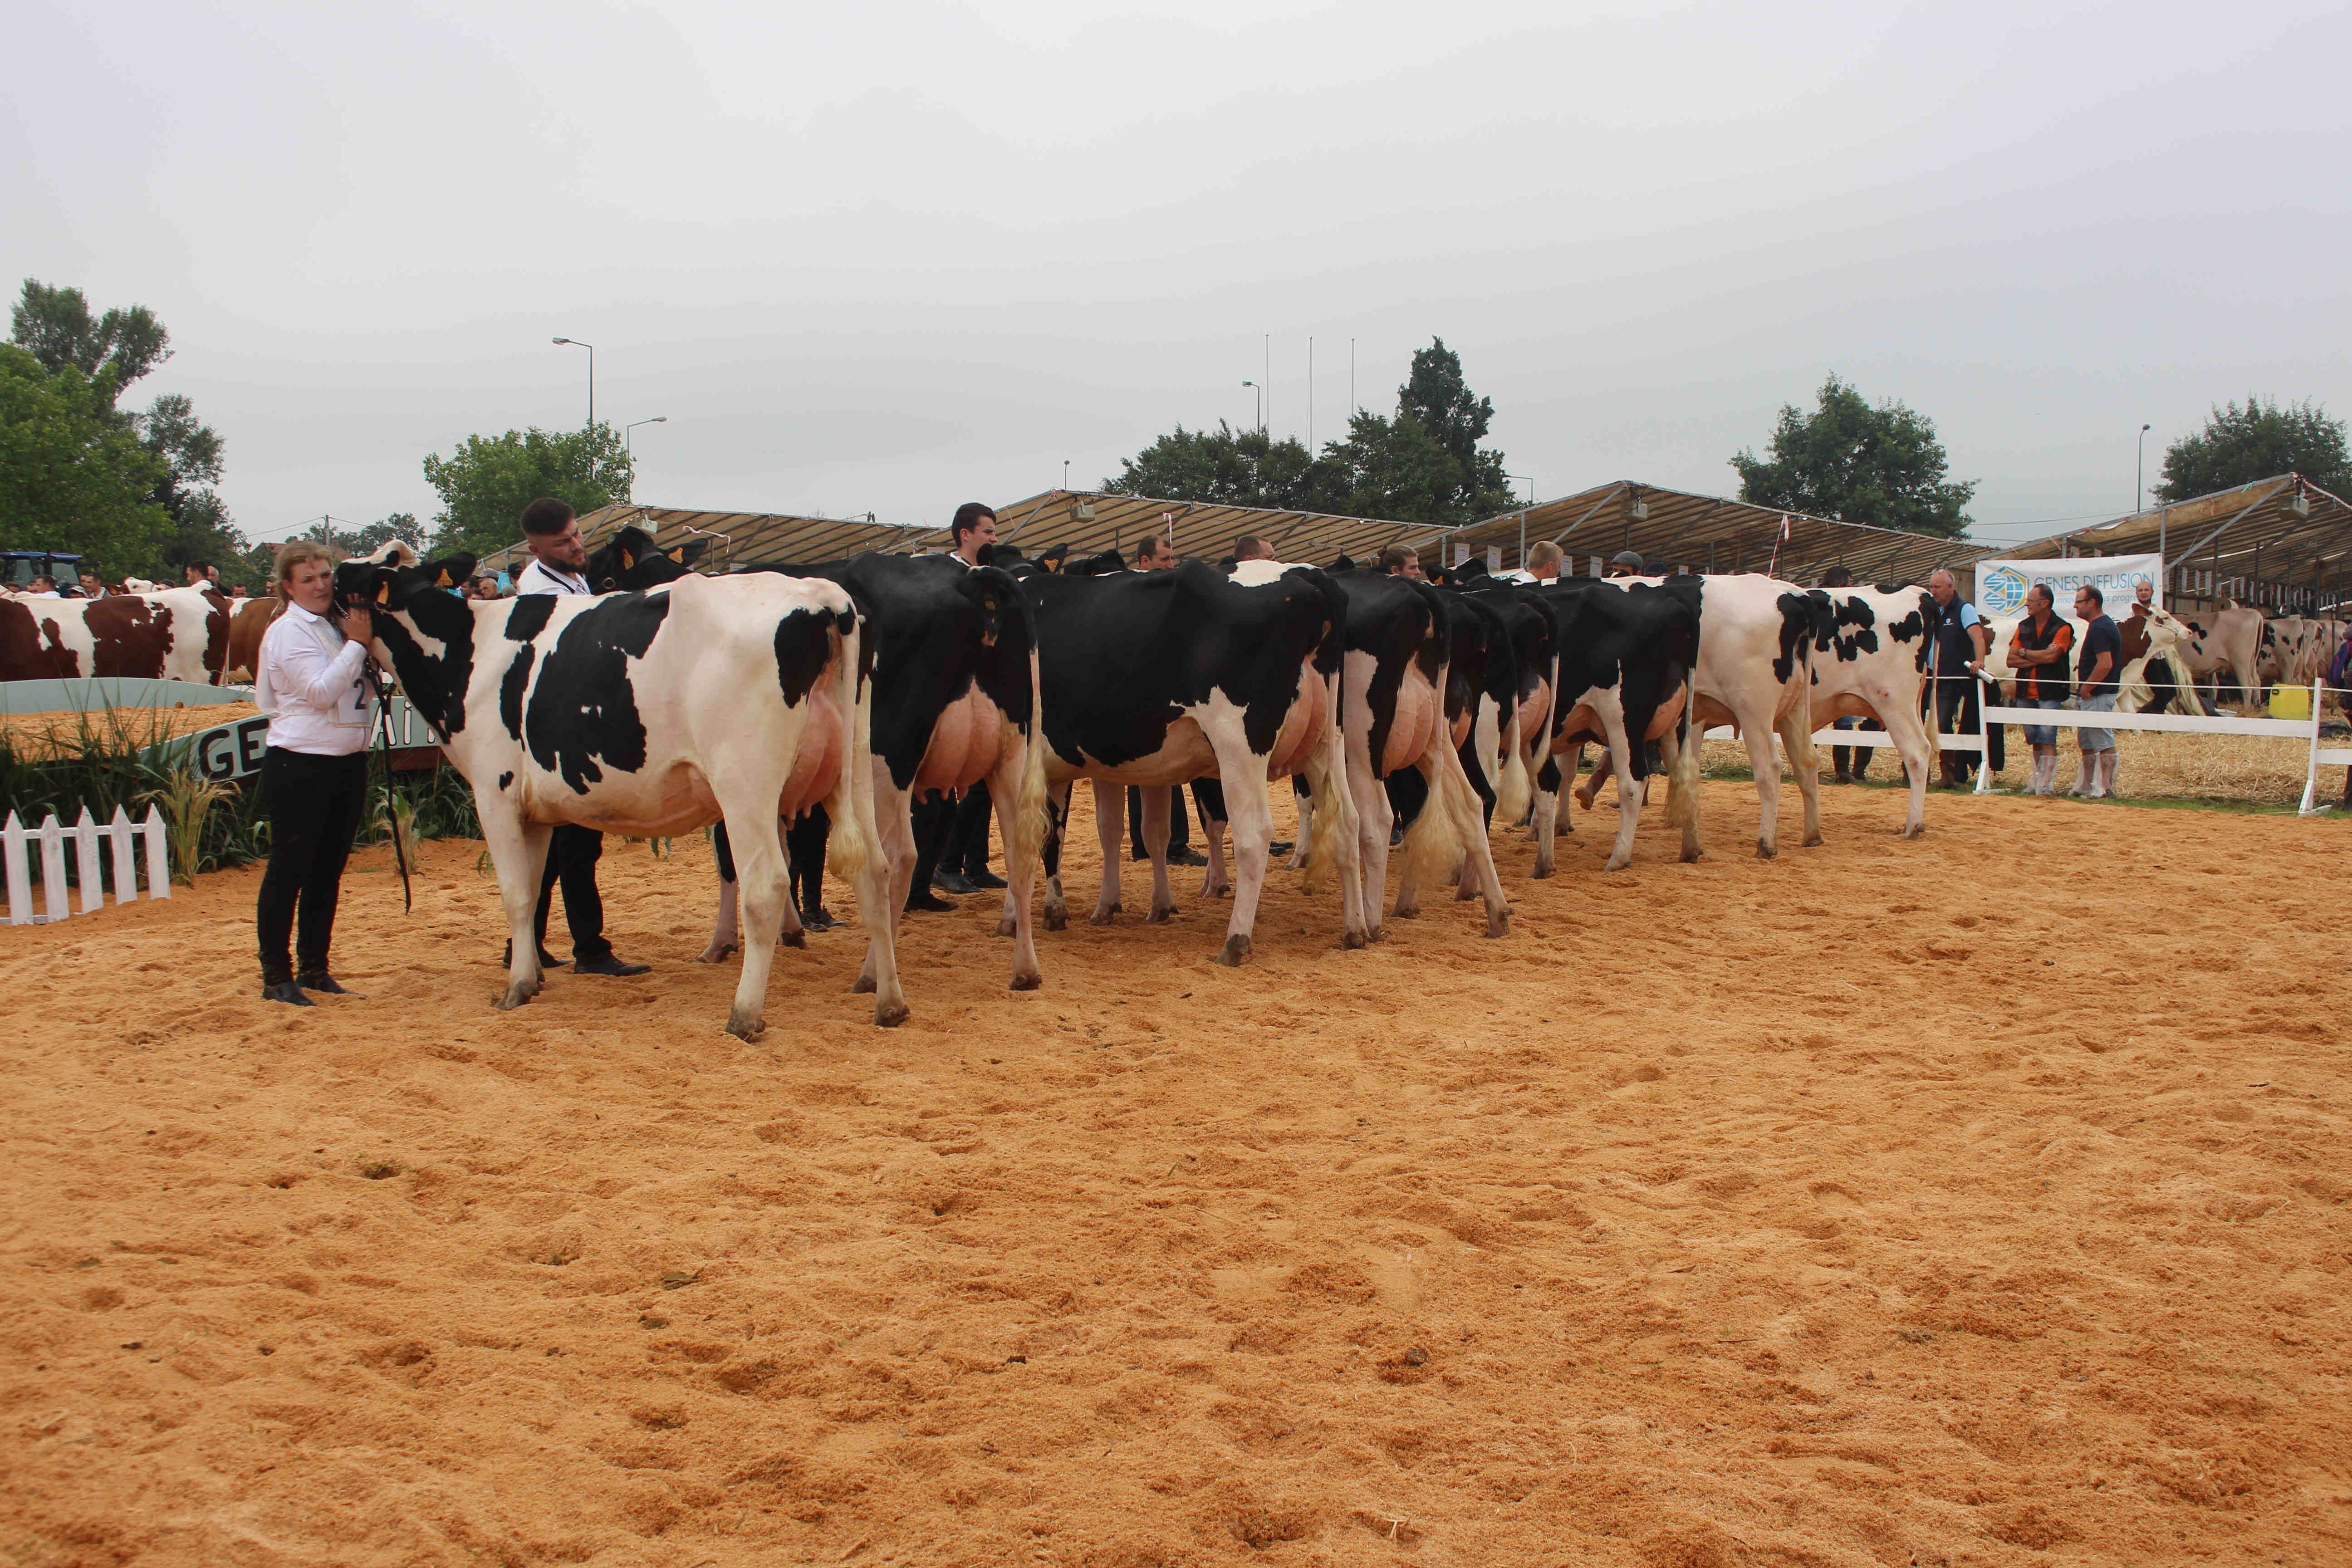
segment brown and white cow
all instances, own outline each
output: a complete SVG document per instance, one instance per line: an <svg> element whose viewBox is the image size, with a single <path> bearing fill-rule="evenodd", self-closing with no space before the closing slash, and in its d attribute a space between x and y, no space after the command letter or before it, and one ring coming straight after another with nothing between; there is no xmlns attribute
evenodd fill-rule
<svg viewBox="0 0 2352 1568"><path fill-rule="evenodd" d="M0 680L105 678L169 679L201 684L220 685L231 622L226 597L210 587L188 587L140 594L121 594L96 600L16 597L0 602Z"/></svg>

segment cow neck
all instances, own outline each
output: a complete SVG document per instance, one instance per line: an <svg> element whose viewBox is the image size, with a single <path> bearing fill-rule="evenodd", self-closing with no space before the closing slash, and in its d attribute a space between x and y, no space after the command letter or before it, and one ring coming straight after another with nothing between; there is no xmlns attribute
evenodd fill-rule
<svg viewBox="0 0 2352 1568"><path fill-rule="evenodd" d="M445 737L455 737L464 728L466 699L473 658L475 615L457 595L428 588L378 621L377 636L393 655L394 671L406 697Z"/></svg>

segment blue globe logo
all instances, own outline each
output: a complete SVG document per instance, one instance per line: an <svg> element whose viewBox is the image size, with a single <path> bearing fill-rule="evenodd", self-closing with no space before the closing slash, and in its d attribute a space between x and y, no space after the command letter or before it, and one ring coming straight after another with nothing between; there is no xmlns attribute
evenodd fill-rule
<svg viewBox="0 0 2352 1568"><path fill-rule="evenodd" d="M2022 607L2029 584L2028 580L2014 568L2003 566L1984 574L1979 584L1979 595L1981 612L1990 616L2005 616L2018 612Z"/></svg>

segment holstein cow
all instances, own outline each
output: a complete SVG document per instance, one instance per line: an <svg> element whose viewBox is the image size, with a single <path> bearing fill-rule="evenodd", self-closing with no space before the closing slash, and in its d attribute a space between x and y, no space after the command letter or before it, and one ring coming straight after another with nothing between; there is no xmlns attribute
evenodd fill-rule
<svg viewBox="0 0 2352 1568"><path fill-rule="evenodd" d="M260 644L269 626L284 613L287 601L273 592L236 608L229 628L227 649L223 664L225 679L242 671L244 679L250 682L257 672ZM371 563L394 566L415 565L417 559L416 552L405 542L391 539L357 560Z"/></svg>
<svg viewBox="0 0 2352 1568"><path fill-rule="evenodd" d="M1679 740L1675 770L1679 789L1669 789L1669 820L1685 828L1686 850L1691 841L1687 814L1696 812L1698 751L1696 735L1687 736L1690 681L1699 656L1698 579L1679 577L1647 583L1579 578L1524 588L1554 619L1558 669L1545 763L1538 778L1534 809L1537 879L1552 875L1560 795L1573 775L1574 762L1564 773L1559 758L1579 754L1586 742L1604 746L1619 789L1620 828L1605 869L1620 870L1630 862L1647 767L1646 742Z"/></svg>
<svg viewBox="0 0 2352 1568"><path fill-rule="evenodd" d="M121 594L97 600L13 598L0 603L0 680L98 678L154 678L220 685L231 619L226 597L213 588L193 586L140 594Z"/></svg>
<svg viewBox="0 0 2352 1568"><path fill-rule="evenodd" d="M2260 609L2235 605L2217 612L2180 617L2192 634L2181 653L2192 679L2200 685L2211 679L2215 692L2211 705L2218 705L2220 671L2227 669L2241 689L2245 706L2259 709L2262 700L2263 651L2270 629Z"/></svg>
<svg viewBox="0 0 2352 1568"><path fill-rule="evenodd" d="M1145 837L1153 858L1152 921L1166 921L1176 910L1166 870L1166 789L1205 775L1219 775L1234 837L1234 902L1219 963L1236 965L1249 956L1273 828L1267 781L1304 772L1318 797L1340 789L1341 759L1332 719L1340 704L1340 640L1347 603L1324 574L1301 570L1261 585L1241 585L1197 561L1166 571L1076 576L1034 571L1018 578L1036 621L1047 780L1055 807L1045 848L1046 925L1058 931L1067 919L1058 867L1070 785L1080 777L1094 780L1105 879L1092 922L1108 923L1118 910L1123 784L1145 786ZM1340 870L1344 945L1362 947L1369 934L1356 875L1352 812L1344 809L1315 821L1315 861ZM1015 887L1007 891L1006 915L1013 915Z"/></svg>
<svg viewBox="0 0 2352 1568"><path fill-rule="evenodd" d="M1032 617L1016 582L993 568L967 569L951 555L908 557L865 552L837 563L754 568L834 582L849 590L866 616L873 654L871 748L876 824L888 867L892 929L904 908L917 859L909 813L913 798L938 790L960 792L986 781L1006 845L1010 902L1003 934L1015 938L1011 989L1034 989L1041 982L1031 921L1034 871L1045 831L1045 763L1035 725L1037 673ZM589 558L590 584L603 590L649 587L685 576L694 552L656 551L650 537L633 526ZM716 963L737 946L737 885L724 826L718 835L722 884L718 923L702 960ZM861 988L873 983L879 956L871 941Z"/></svg>
<svg viewBox="0 0 2352 1568"><path fill-rule="evenodd" d="M1693 745L1706 728L1727 722L1735 726L1748 751L1759 803L1759 858L1777 857L1781 767L1770 742L1778 731L1803 800L1803 846L1822 844L1819 808L1819 759L1811 741L1811 674L1814 646L1835 636L1835 622L1826 594L1755 573L1648 580L1696 584L1700 622ZM1675 816L1684 830L1683 859L1695 860L1701 854L1696 804ZM1668 752L1670 810L1675 808L1672 794L1685 775Z"/></svg>
<svg viewBox="0 0 2352 1568"><path fill-rule="evenodd" d="M1480 813L1475 830L1465 837L1464 855L1446 873L1461 902L1481 896L1478 881L1471 875L1474 842L1488 843L1491 861L1491 824L1498 807L1510 823L1531 805L1531 772L1519 732L1521 714L1520 631L1544 626L1539 641L1549 652L1549 620L1538 607L1499 595L1473 595L1441 584L1440 599L1447 614L1449 646L1444 716L1458 763L1477 799ZM1401 770L1389 775L1387 792L1409 828L1427 805L1428 789L1418 770ZM1408 855L1401 878L1397 912L1402 918L1417 912L1420 867L1416 858Z"/></svg>
<svg viewBox="0 0 2352 1568"><path fill-rule="evenodd" d="M335 572L337 599L374 607L373 652L395 675L413 706L442 733L445 756L467 779L496 866L511 934L509 980L498 1007L519 1007L542 987L532 924L552 825L567 822L636 837L666 837L725 819L737 851L750 941L726 1029L744 1040L757 1039L774 946L791 911L779 823L822 801L832 816L844 870L854 880L862 918L881 945L875 1022L891 1026L908 1016L897 972L873 816L865 626L849 593L834 584L761 574L683 580L646 593L467 601L448 589L468 579L475 558L463 554L411 568L351 561Z"/></svg>
<svg viewBox="0 0 2352 1568"><path fill-rule="evenodd" d="M1304 566L1256 560L1236 565L1233 581L1244 584L1314 578L1331 584L1342 599L1343 660L1338 712L1344 760L1343 783L1353 810L1354 861L1370 937L1380 936L1391 833L1398 816L1385 781L1408 767L1416 773L1424 805L1407 826L1407 868L1393 912L1401 919L1417 914L1418 873L1439 879L1468 860L1486 903L1488 937L1507 934L1509 908L1494 867L1481 801L1458 754L1471 719L1469 683L1454 693L1465 732L1457 736L1447 704L1455 627L1483 648L1487 621L1501 628L1493 612L1470 609L1428 583L1362 569L1323 574ZM1312 802L1308 868L1314 872L1328 816L1340 805L1310 773Z"/></svg>
<svg viewBox="0 0 2352 1568"><path fill-rule="evenodd" d="M1938 614L1934 597L1923 589L1883 586L1872 590L1849 587L1824 590L1834 619L1828 634L1815 628L1810 723L1817 729L1848 716L1878 721L1893 742L1907 774L1910 795L1902 837L1914 839L1923 834L1927 777L1934 750L1922 714L1923 690L1933 657L1932 629Z"/></svg>

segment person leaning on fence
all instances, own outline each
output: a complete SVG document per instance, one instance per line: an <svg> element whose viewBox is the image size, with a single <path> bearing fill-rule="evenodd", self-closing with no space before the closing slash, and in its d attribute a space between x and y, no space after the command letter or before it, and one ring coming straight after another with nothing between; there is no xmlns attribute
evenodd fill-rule
<svg viewBox="0 0 2352 1568"><path fill-rule="evenodd" d="M1979 689L1982 662L1990 650L1990 633L1974 605L1958 596L1955 576L1941 567L1930 574L1927 590L1938 607L1933 671L1937 731L1948 735L1973 732L1979 725ZM1987 734L1988 755L1980 758L1966 752L1938 751L1939 782L1949 788L1966 787L1979 762L1998 771L2002 762L1998 730Z"/></svg>
<svg viewBox="0 0 2352 1568"><path fill-rule="evenodd" d="M2018 670L2016 707L2057 710L2069 693L2073 629L2067 622L2054 615L2053 593L2045 584L2036 584L2027 589L2028 616L2018 624L2007 656L2011 666ZM2027 724L2023 729L2032 754L2032 774L2025 793L2046 796L2053 793L2057 759L2055 726Z"/></svg>
<svg viewBox="0 0 2352 1568"><path fill-rule="evenodd" d="M2116 677L2123 655L2119 628L2105 612L2103 592L2088 584L2076 590L2075 617L2086 624L2077 665L2080 680L2076 705L2081 711L2113 712L2118 691ZM2114 795L2117 757L2113 730L2086 727L2078 729L2082 760L2080 775L2068 794L2084 798L2105 798Z"/></svg>
<svg viewBox="0 0 2352 1568"><path fill-rule="evenodd" d="M334 553L316 541L296 540L278 546L275 562L275 592L289 605L266 632L259 649L254 702L269 720L259 787L269 826L270 854L257 901L257 928L264 999L302 1006L313 1005L305 990L350 994L330 973L328 963L341 878L365 805L369 712L364 667L373 618L365 605L352 605L331 620Z"/></svg>

